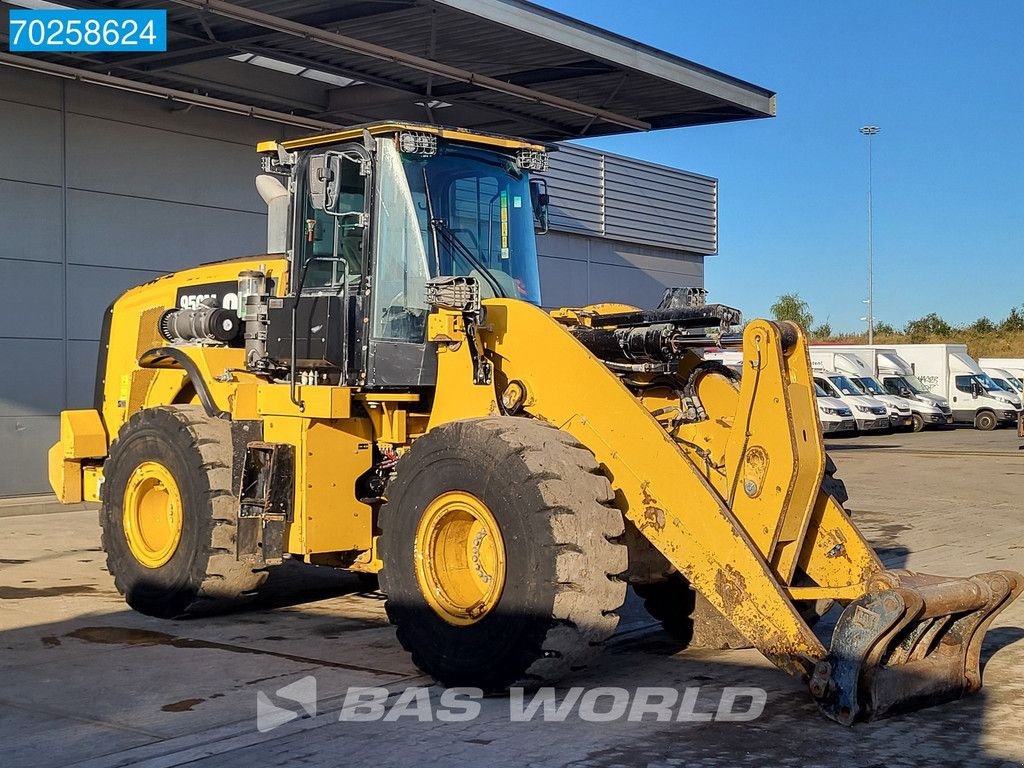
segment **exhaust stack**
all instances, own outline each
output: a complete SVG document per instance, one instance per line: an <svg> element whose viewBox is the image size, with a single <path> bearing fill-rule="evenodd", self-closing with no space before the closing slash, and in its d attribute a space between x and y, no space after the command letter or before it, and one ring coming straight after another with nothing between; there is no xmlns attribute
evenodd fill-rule
<svg viewBox="0 0 1024 768"><path fill-rule="evenodd" d="M288 249L288 231L289 195L287 187L275 176L268 174L261 174L256 177L256 189L266 204L268 209L267 232L267 254L273 254L286 253Z"/></svg>

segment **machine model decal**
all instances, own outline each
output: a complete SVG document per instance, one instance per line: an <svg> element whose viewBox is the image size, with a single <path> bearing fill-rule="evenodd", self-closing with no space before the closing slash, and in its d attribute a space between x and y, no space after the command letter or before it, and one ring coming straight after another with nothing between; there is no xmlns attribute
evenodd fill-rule
<svg viewBox="0 0 1024 768"><path fill-rule="evenodd" d="M213 299L219 308L238 310L238 281L226 281L224 282L185 286L178 289L176 299L176 306L181 309L195 309L199 307L208 299Z"/></svg>

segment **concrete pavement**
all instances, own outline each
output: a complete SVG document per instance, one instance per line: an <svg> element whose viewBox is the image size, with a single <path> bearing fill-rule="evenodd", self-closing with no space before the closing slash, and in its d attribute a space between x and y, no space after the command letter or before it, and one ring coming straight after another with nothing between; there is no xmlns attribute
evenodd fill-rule
<svg viewBox="0 0 1024 768"><path fill-rule="evenodd" d="M575 714L560 722L510 722L507 697L480 701L480 716L469 722L422 721L410 715L393 722L338 722L344 694L352 686L388 687L393 704L408 686L428 686L397 643L384 618L380 594L360 592L354 577L300 566L278 569L256 606L228 616L173 622L149 619L127 610L104 569L94 510L18 515L9 504L0 516L0 742L5 766L130 765L168 766L335 765L631 765L1023 765L1024 750L1019 723L1024 710L1024 605L1017 603L1000 616L985 645L985 688L980 696L849 730L822 719L800 683L776 670L754 651L676 651L631 596L620 633L597 664L565 686L699 688L697 711L713 711L724 687L761 687L768 693L763 716L751 722L588 722ZM830 449L850 490L849 509L889 565L958 576L999 568L1024 569L1024 526L1020 502L1024 457L1012 432L954 431L830 441ZM298 719L262 734L255 720L258 691L277 704L285 703L276 690L314 676L319 717Z"/></svg>

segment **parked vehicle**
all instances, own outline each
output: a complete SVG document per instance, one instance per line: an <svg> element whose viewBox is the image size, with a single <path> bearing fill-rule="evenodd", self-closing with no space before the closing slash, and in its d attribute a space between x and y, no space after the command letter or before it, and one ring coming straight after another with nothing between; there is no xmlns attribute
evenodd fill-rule
<svg viewBox="0 0 1024 768"><path fill-rule="evenodd" d="M823 433L827 435L855 432L857 426L851 409L841 400L828 396L827 392L816 382L815 389L819 413L819 418Z"/></svg>
<svg viewBox="0 0 1024 768"><path fill-rule="evenodd" d="M1013 393L1020 397L1024 397L1024 382L1008 370L1000 368L990 367L983 367L983 369L998 386L1005 391Z"/></svg>
<svg viewBox="0 0 1024 768"><path fill-rule="evenodd" d="M840 400L850 408L855 419L857 430L861 432L874 432L891 429L889 409L885 403L863 394L844 374L834 371L814 371L813 376L816 383L826 392L827 396Z"/></svg>
<svg viewBox="0 0 1024 768"><path fill-rule="evenodd" d="M948 400L942 395L929 391L922 382L918 380L914 373L913 366L905 360L893 348L876 348L874 358L876 373L887 392L894 393L914 400L921 405L915 411L915 416L920 415L925 423L920 426L946 427L953 424L952 410Z"/></svg>
<svg viewBox="0 0 1024 768"><path fill-rule="evenodd" d="M912 429L915 423L911 401L896 394L890 394L885 391L880 382L875 379L872 366L859 355L852 352L841 352L829 347L811 347L809 351L813 370L836 371L844 374L862 394L875 398L885 404L889 409L890 426L894 429Z"/></svg>
<svg viewBox="0 0 1024 768"><path fill-rule="evenodd" d="M973 424L978 430L991 430L1002 424L1017 424L1021 410L1021 398L1003 390L989 377L967 353L966 344L909 344L891 346L903 360L909 363L917 380L930 391L948 399L951 404L953 419L956 423Z"/></svg>
<svg viewBox="0 0 1024 768"><path fill-rule="evenodd" d="M902 398L911 409L912 430L917 432L928 426L944 426L952 423L951 409L947 399L929 392L919 382L913 381L913 370L910 364L900 358L894 349L876 346L827 345L811 347L812 366L816 356L825 356L824 365L849 374L856 385L864 375L861 368L855 368L849 358L856 359L870 371L869 375L873 377L887 395ZM864 381L864 388L873 395L878 387ZM830 364L826 362L828 354L835 358Z"/></svg>
<svg viewBox="0 0 1024 768"><path fill-rule="evenodd" d="M980 358L977 363L985 370L992 368L996 368L1004 370L1014 375L1015 377L1024 381L1024 358Z"/></svg>

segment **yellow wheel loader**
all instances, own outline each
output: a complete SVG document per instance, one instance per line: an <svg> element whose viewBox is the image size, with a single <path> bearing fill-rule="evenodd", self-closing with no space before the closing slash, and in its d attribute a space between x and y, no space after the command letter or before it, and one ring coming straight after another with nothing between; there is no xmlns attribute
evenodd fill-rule
<svg viewBox="0 0 1024 768"><path fill-rule="evenodd" d="M780 668L805 680L825 715L846 724L957 697L979 689L982 639L993 617L1022 591L1024 577L1008 570L955 579L886 570L842 508L845 492L824 452L805 337L794 325L753 320L737 335L738 311L706 302L702 288L671 289L654 310L611 304L543 311L535 235L547 228L546 147L515 139L426 125L383 123L258 147L265 168L256 185L268 206L268 253L179 271L128 291L109 307L104 321L94 409L63 412L60 439L48 456L51 483L62 501L98 500L108 568L131 607L153 616L177 618L245 601L286 557L378 577L389 617L416 664L443 684L496 690L553 683L584 667L613 633L630 582L679 641L726 647L753 645ZM709 343L742 348L742 377L700 355ZM835 603L843 608L828 648L810 626Z"/></svg>

